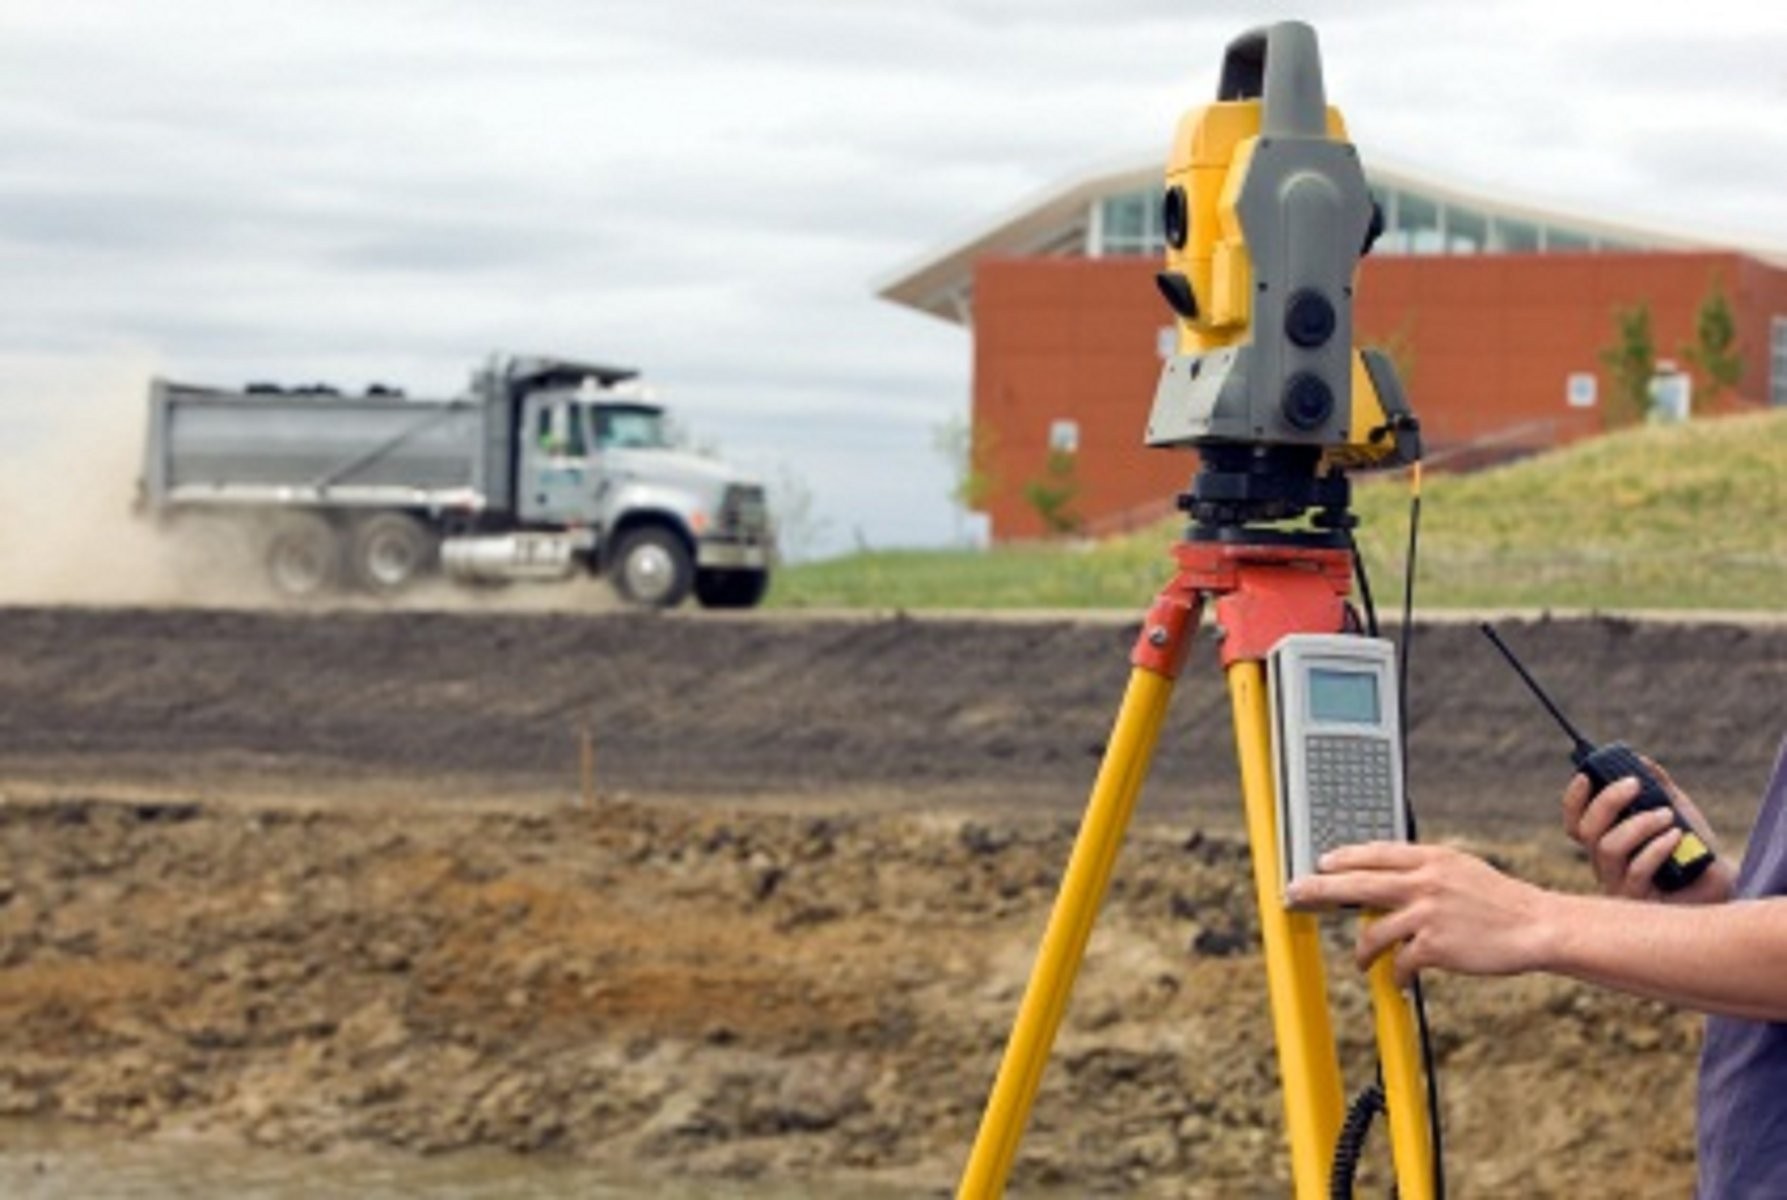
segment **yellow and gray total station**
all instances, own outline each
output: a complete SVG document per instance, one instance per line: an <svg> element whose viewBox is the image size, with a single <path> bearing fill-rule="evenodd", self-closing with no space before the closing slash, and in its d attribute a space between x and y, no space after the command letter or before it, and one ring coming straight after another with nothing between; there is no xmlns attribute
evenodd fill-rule
<svg viewBox="0 0 1787 1200"><path fill-rule="evenodd" d="M1178 571L1149 609L1130 658L1134 669L958 1192L971 1200L1002 1194L1177 678L1208 600L1213 609L1232 709L1295 1193L1299 1200L1349 1193L1362 1137L1377 1107L1386 1111L1396 1181L1403 1200L1441 1195L1437 1104L1419 995L1399 989L1387 955L1368 972L1379 1058L1376 1077L1347 1111L1315 914L1288 909L1282 895L1290 870L1339 840L1413 837L1403 789L1402 706L1394 649L1380 638L1353 531L1349 471L1408 465L1418 496L1420 441L1417 425L1388 356L1355 346L1353 303L1358 267L1382 224L1339 113L1327 105L1314 30L1294 22L1245 33L1226 48L1216 102L1188 112L1179 125L1166 175L1162 222L1168 250L1158 283L1177 320L1177 349L1163 368L1144 440L1152 446L1195 450L1201 463L1180 503L1191 524L1173 551ZM1350 601L1356 575L1364 614Z"/></svg>

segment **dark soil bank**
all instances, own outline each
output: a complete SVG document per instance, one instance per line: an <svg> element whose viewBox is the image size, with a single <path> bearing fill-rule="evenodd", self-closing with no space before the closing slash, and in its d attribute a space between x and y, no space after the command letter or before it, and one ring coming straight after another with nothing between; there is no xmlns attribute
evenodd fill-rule
<svg viewBox="0 0 1787 1200"><path fill-rule="evenodd" d="M578 782L578 730L591 729L602 789L633 793L734 795L880 791L929 805L950 794L1073 813L1083 804L1123 689L1134 625L936 620L728 620L630 615L287 614L203 610L0 610L0 773L65 781L118 765L184 783L214 767L268 777L466 773L505 785ZM1660 760L1735 833L1741 832L1781 736L1787 707L1787 626L1640 625L1618 620L1514 622L1502 630L1590 736L1625 739ZM1569 745L1472 625L1416 626L1411 694L1412 793L1432 833L1553 828ZM1145 812L1163 818L1238 821L1229 703L1208 637L1201 639L1179 688L1149 786Z"/></svg>

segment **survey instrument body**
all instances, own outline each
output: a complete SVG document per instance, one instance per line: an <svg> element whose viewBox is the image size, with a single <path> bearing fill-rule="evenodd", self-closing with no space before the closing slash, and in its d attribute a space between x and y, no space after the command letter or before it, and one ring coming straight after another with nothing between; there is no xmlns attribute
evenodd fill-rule
<svg viewBox="0 0 1787 1200"><path fill-rule="evenodd" d="M1218 100L1182 118L1168 164L1162 222L1168 250L1157 283L1176 319L1176 348L1163 367L1144 440L1151 446L1199 448L1205 464L1189 495L1193 518L1219 524L1295 517L1308 508L1344 509L1348 501L1343 470L1410 463L1420 456L1418 425L1390 360L1380 351L1355 346L1353 305L1357 266L1383 224L1339 111L1327 105L1314 32L1288 22L1245 35L1227 49Z"/></svg>

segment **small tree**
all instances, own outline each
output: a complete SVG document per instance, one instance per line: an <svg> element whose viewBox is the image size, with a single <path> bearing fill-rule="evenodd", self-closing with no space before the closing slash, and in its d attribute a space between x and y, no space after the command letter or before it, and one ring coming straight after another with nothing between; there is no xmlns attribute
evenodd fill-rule
<svg viewBox="0 0 1787 1200"><path fill-rule="evenodd" d="M990 467L997 441L992 429L984 424L971 425L966 417L957 413L932 428L932 446L947 462L951 471L950 500L964 511L980 509L994 490L995 480Z"/></svg>
<svg viewBox="0 0 1787 1200"><path fill-rule="evenodd" d="M778 463L776 476L769 486L770 511L774 520L779 550L790 561L802 561L816 554L830 536L830 521L818 514L815 496L804 477L787 463Z"/></svg>
<svg viewBox="0 0 1787 1200"><path fill-rule="evenodd" d="M1728 390L1734 390L1741 380L1743 363L1737 351L1735 317L1719 280L1715 278L1697 310L1694 341L1682 347L1682 357L1697 370L1703 398L1709 406Z"/></svg>
<svg viewBox="0 0 1787 1200"><path fill-rule="evenodd" d="M1072 506L1081 489L1077 476L1077 456L1073 451L1057 448L1050 450L1043 473L1024 485L1024 497L1041 519L1047 532L1052 536L1068 535L1080 530L1082 519Z"/></svg>
<svg viewBox="0 0 1787 1200"><path fill-rule="evenodd" d="M1366 342L1374 342L1390 360L1405 391L1413 393L1415 389L1414 379L1416 364L1414 317L1412 312L1384 337L1377 339L1365 338Z"/></svg>
<svg viewBox="0 0 1787 1200"><path fill-rule="evenodd" d="M1652 403L1650 388L1656 365L1654 339L1652 333L1650 307L1646 301L1629 307L1615 309L1616 342L1601 352L1601 360L1611 376L1612 393L1619 403L1607 405L1605 419L1608 424L1614 423L1616 409L1631 413L1634 420L1642 421L1649 414Z"/></svg>
<svg viewBox="0 0 1787 1200"><path fill-rule="evenodd" d="M934 426L932 432L932 446L947 462L951 474L950 501L957 511L958 523L970 512L983 511L998 483L991 467L998 443L994 430L984 422L973 424L964 416L957 414Z"/></svg>

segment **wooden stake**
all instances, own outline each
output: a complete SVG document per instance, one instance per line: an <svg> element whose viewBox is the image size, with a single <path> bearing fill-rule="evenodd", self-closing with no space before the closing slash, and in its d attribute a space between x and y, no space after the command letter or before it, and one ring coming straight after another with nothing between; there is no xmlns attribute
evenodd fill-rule
<svg viewBox="0 0 1787 1200"><path fill-rule="evenodd" d="M579 807L591 807L595 801L595 757L593 733L586 723L582 728L580 739L580 789Z"/></svg>

